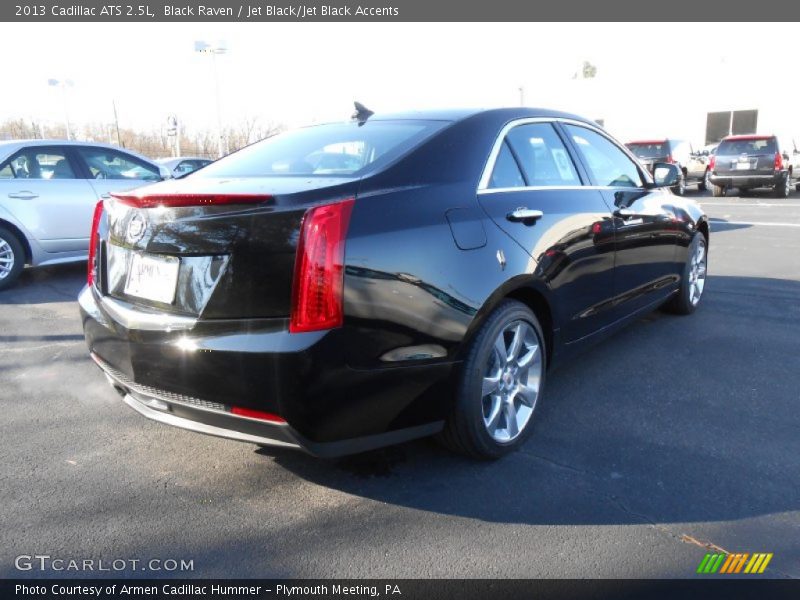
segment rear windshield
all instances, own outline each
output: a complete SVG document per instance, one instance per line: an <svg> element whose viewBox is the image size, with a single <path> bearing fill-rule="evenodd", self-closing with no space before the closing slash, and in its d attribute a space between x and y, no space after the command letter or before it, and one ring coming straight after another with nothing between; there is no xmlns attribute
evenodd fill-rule
<svg viewBox="0 0 800 600"><path fill-rule="evenodd" d="M355 122L314 126L286 132L256 143L217 161L190 176L197 177L327 176L347 176L358 175L369 167L375 167L397 158L448 124L444 121L427 121L399 120L395 121L369 121L360 126Z"/></svg>
<svg viewBox="0 0 800 600"><path fill-rule="evenodd" d="M777 152L777 146L774 138L758 138L758 139L724 140L719 144L716 154L721 155L761 154L773 154Z"/></svg>
<svg viewBox="0 0 800 600"><path fill-rule="evenodd" d="M641 158L660 157L669 155L670 153L667 142L652 142L650 143L630 143L625 145L638 157Z"/></svg>

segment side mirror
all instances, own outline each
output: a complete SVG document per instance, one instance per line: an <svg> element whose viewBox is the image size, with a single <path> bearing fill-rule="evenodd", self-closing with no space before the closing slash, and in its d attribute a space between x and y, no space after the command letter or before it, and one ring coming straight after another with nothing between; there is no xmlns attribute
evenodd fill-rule
<svg viewBox="0 0 800 600"><path fill-rule="evenodd" d="M163 165L159 165L159 175L162 180L172 179L173 175L172 171L167 167Z"/></svg>
<svg viewBox="0 0 800 600"><path fill-rule="evenodd" d="M682 174L681 170L676 165L667 163L655 163L653 166L653 174L655 183L655 187L671 187L677 185L680 181Z"/></svg>

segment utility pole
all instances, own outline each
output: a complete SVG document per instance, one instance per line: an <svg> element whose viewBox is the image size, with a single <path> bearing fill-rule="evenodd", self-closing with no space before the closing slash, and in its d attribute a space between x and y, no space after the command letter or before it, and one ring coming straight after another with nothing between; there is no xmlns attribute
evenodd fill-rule
<svg viewBox="0 0 800 600"><path fill-rule="evenodd" d="M119 127L118 117L116 105L115 101L112 97L112 105L115 125L117 141L117 144L122 147L121 137Z"/></svg>
<svg viewBox="0 0 800 600"><path fill-rule="evenodd" d="M518 89L519 92L520 106L524 107L525 105L525 91L523 86L520 86Z"/></svg>

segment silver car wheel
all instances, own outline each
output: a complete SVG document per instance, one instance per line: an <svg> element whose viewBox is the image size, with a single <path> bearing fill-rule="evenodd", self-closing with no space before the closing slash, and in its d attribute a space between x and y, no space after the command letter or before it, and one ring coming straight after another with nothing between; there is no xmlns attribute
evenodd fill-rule
<svg viewBox="0 0 800 600"><path fill-rule="evenodd" d="M15 262L15 258L13 250L9 244L5 239L0 238L0 280L5 279L13 270Z"/></svg>
<svg viewBox="0 0 800 600"><path fill-rule="evenodd" d="M496 441L502 443L509 443L518 437L529 423L538 399L543 370L540 339L531 324L521 320L510 322L497 336L484 375L481 392L484 424L489 435Z"/></svg>
<svg viewBox="0 0 800 600"><path fill-rule="evenodd" d="M699 302L703 293L707 270L706 265L707 258L706 253L706 243L704 238L700 235L695 251L691 259L691 264L689 278L689 299L692 305L696 306Z"/></svg>

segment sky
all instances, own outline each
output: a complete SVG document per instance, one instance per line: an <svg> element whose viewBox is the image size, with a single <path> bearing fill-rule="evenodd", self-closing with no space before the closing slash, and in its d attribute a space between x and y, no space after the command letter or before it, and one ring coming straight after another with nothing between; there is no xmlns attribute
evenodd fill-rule
<svg viewBox="0 0 800 600"><path fill-rule="evenodd" d="M0 120L16 117L62 123L64 116L63 89L48 86L47 79L72 80L75 85L65 91L72 126L88 122L113 123L112 101L116 103L120 126L156 130L165 125L168 115L176 113L186 128L213 128L217 118L212 57L194 52L194 41L224 42L228 53L216 57L223 121L232 125L244 118L290 126L348 118L356 99L376 111L434 108L519 105L521 87L526 105L537 106L561 101L550 92L569 80L586 59L593 63L602 77L632 85L649 85L689 99L705 86L715 86L709 71L720 65L746 72L767 69L777 77L784 66L759 52L737 52L737 45L710 39L710 25L702 24L372 23L188 23L184 24L102 23L6 23L0 24L0 51L4 57L4 90L0 97ZM794 40L796 24L725 24L725 39L765 36L773 41ZM789 95L798 85L795 72L794 83L767 86L768 90L784 89ZM640 107L643 98L634 98Z"/></svg>

